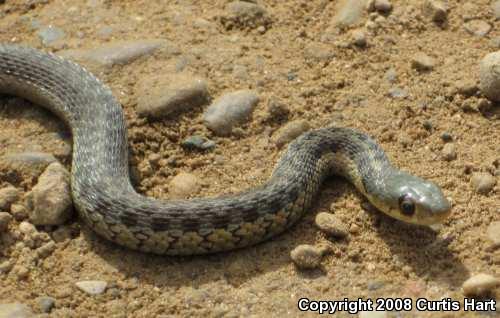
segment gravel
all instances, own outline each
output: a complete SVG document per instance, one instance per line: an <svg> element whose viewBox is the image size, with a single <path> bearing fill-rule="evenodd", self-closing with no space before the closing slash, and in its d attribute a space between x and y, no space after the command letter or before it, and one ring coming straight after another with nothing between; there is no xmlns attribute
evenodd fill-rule
<svg viewBox="0 0 500 318"><path fill-rule="evenodd" d="M204 79L196 77L192 75L183 73L184 74L168 74L168 76L151 79L139 84L137 103L137 111L140 116L157 119L173 114L187 111L195 107L200 106L208 102L209 97L207 83Z"/></svg>
<svg viewBox="0 0 500 318"><path fill-rule="evenodd" d="M480 62L480 71L479 69L480 82L479 86L481 91L489 100L494 101L500 101L500 51L487 54Z"/></svg>
<svg viewBox="0 0 500 318"><path fill-rule="evenodd" d="M488 239L491 241L494 248L499 247L500 247L500 221L494 221L488 226L487 233Z"/></svg>
<svg viewBox="0 0 500 318"><path fill-rule="evenodd" d="M412 57L411 64L412 68L416 69L418 71L423 72L430 71L434 69L436 63L435 60L426 54L425 53L419 52Z"/></svg>
<svg viewBox="0 0 500 318"><path fill-rule="evenodd" d="M76 287L82 291L88 294L93 296L102 294L106 289L108 283L105 281L91 280L88 281L80 281L75 283Z"/></svg>
<svg viewBox="0 0 500 318"><path fill-rule="evenodd" d="M26 305L21 303L3 303L5 304L0 304L0 317L3 318L30 318L34 316L34 314L30 308Z"/></svg>
<svg viewBox="0 0 500 318"><path fill-rule="evenodd" d="M479 297L484 296L488 294L496 287L500 285L500 280L494 276L487 274L481 273L471 277L464 282L462 286L462 289L465 296L470 296Z"/></svg>
<svg viewBox="0 0 500 318"><path fill-rule="evenodd" d="M6 231L11 220L12 220L12 216L9 213L5 212L0 212L0 234Z"/></svg>
<svg viewBox="0 0 500 318"><path fill-rule="evenodd" d="M7 186L7 187L0 189L0 210L6 211L10 210L12 203L13 203L18 199L20 195L20 191L16 188L12 186Z"/></svg>
<svg viewBox="0 0 500 318"><path fill-rule="evenodd" d="M303 269L313 269L319 267L323 256L320 250L314 246L306 244L297 246L294 250L291 251L290 255L292 260L298 268Z"/></svg>
<svg viewBox="0 0 500 318"><path fill-rule="evenodd" d="M446 143L448 144L445 144L442 150L442 156L445 161L452 161L456 159L457 157L456 148L455 144L451 143Z"/></svg>
<svg viewBox="0 0 500 318"><path fill-rule="evenodd" d="M473 187L475 192L481 194L487 194L493 189L496 184L496 180L495 177L488 173L482 172L477 172L472 175L471 179L471 183Z"/></svg>
<svg viewBox="0 0 500 318"><path fill-rule="evenodd" d="M221 136L228 135L232 132L233 127L244 122L248 121L254 109L259 101L259 98L256 92L252 90L241 90L226 94L216 99L207 109L203 114L204 124L216 134Z"/></svg>
<svg viewBox="0 0 500 318"><path fill-rule="evenodd" d="M32 190L26 197L26 202L28 206L30 222L36 225L58 225L67 221L72 215L72 201L70 189L70 173L60 163L56 162L49 165L39 178L38 183L34 186Z"/></svg>
<svg viewBox="0 0 500 318"><path fill-rule="evenodd" d="M181 172L172 179L169 184L169 193L175 198L185 198L191 195L195 194L199 192L201 187L199 179L194 175L189 173Z"/></svg>
<svg viewBox="0 0 500 318"><path fill-rule="evenodd" d="M315 223L318 228L323 232L329 235L339 238L344 238L349 235L349 231L348 227L344 222L334 215L330 213L325 212L321 212L316 215L315 219Z"/></svg>
<svg viewBox="0 0 500 318"><path fill-rule="evenodd" d="M311 128L309 124L306 120L296 120L286 124L286 125L282 127L274 134L273 139L276 146L280 148L284 145L290 142Z"/></svg>

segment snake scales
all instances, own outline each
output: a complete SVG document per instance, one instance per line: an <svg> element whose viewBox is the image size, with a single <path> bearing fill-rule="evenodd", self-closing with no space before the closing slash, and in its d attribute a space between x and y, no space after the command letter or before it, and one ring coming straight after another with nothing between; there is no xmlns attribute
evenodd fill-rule
<svg viewBox="0 0 500 318"><path fill-rule="evenodd" d="M73 140L72 175L71 182L73 202L81 218L100 235L123 246L146 252L171 255L202 254L234 249L257 243L280 233L297 221L311 205L323 180L332 173L345 177L379 209L392 217L411 223L430 224L440 221L449 213L450 206L439 188L433 183L408 174L393 167L380 147L367 135L348 128L323 128L305 133L289 145L270 178L265 184L236 195L186 200L163 201L143 196L134 190L129 180L127 131L121 106L112 95L110 90L91 74L78 65L64 59L26 47L0 44L0 92L19 96L47 108L62 118L71 129Z"/></svg>

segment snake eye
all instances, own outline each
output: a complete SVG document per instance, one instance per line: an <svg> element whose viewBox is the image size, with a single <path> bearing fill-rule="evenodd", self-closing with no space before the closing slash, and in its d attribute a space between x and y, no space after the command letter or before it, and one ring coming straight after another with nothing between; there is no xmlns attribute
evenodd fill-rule
<svg viewBox="0 0 500 318"><path fill-rule="evenodd" d="M401 213L407 216L412 216L415 212L415 204L411 197L404 195L399 200L399 205Z"/></svg>

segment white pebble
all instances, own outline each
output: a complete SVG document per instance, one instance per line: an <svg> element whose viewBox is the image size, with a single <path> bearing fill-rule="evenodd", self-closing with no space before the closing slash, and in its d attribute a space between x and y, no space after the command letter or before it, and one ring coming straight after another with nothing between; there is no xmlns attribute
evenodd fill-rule
<svg viewBox="0 0 500 318"><path fill-rule="evenodd" d="M500 285L500 280L497 278L487 274L481 273L471 277L464 282L462 286L463 292L465 296L483 296L487 294L492 291L495 287Z"/></svg>
<svg viewBox="0 0 500 318"><path fill-rule="evenodd" d="M75 283L76 287L82 291L90 295L97 295L102 294L105 290L107 286L107 282L105 281L81 281Z"/></svg>

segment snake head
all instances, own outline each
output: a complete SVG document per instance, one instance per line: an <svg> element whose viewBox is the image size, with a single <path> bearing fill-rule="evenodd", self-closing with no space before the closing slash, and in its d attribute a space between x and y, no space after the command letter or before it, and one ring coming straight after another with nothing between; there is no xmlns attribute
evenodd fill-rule
<svg viewBox="0 0 500 318"><path fill-rule="evenodd" d="M444 195L440 188L434 183L404 172L399 171L387 179L386 189L388 194L384 201L385 204L379 208L394 218L410 223L422 225L430 225L442 222L451 213L451 205Z"/></svg>

